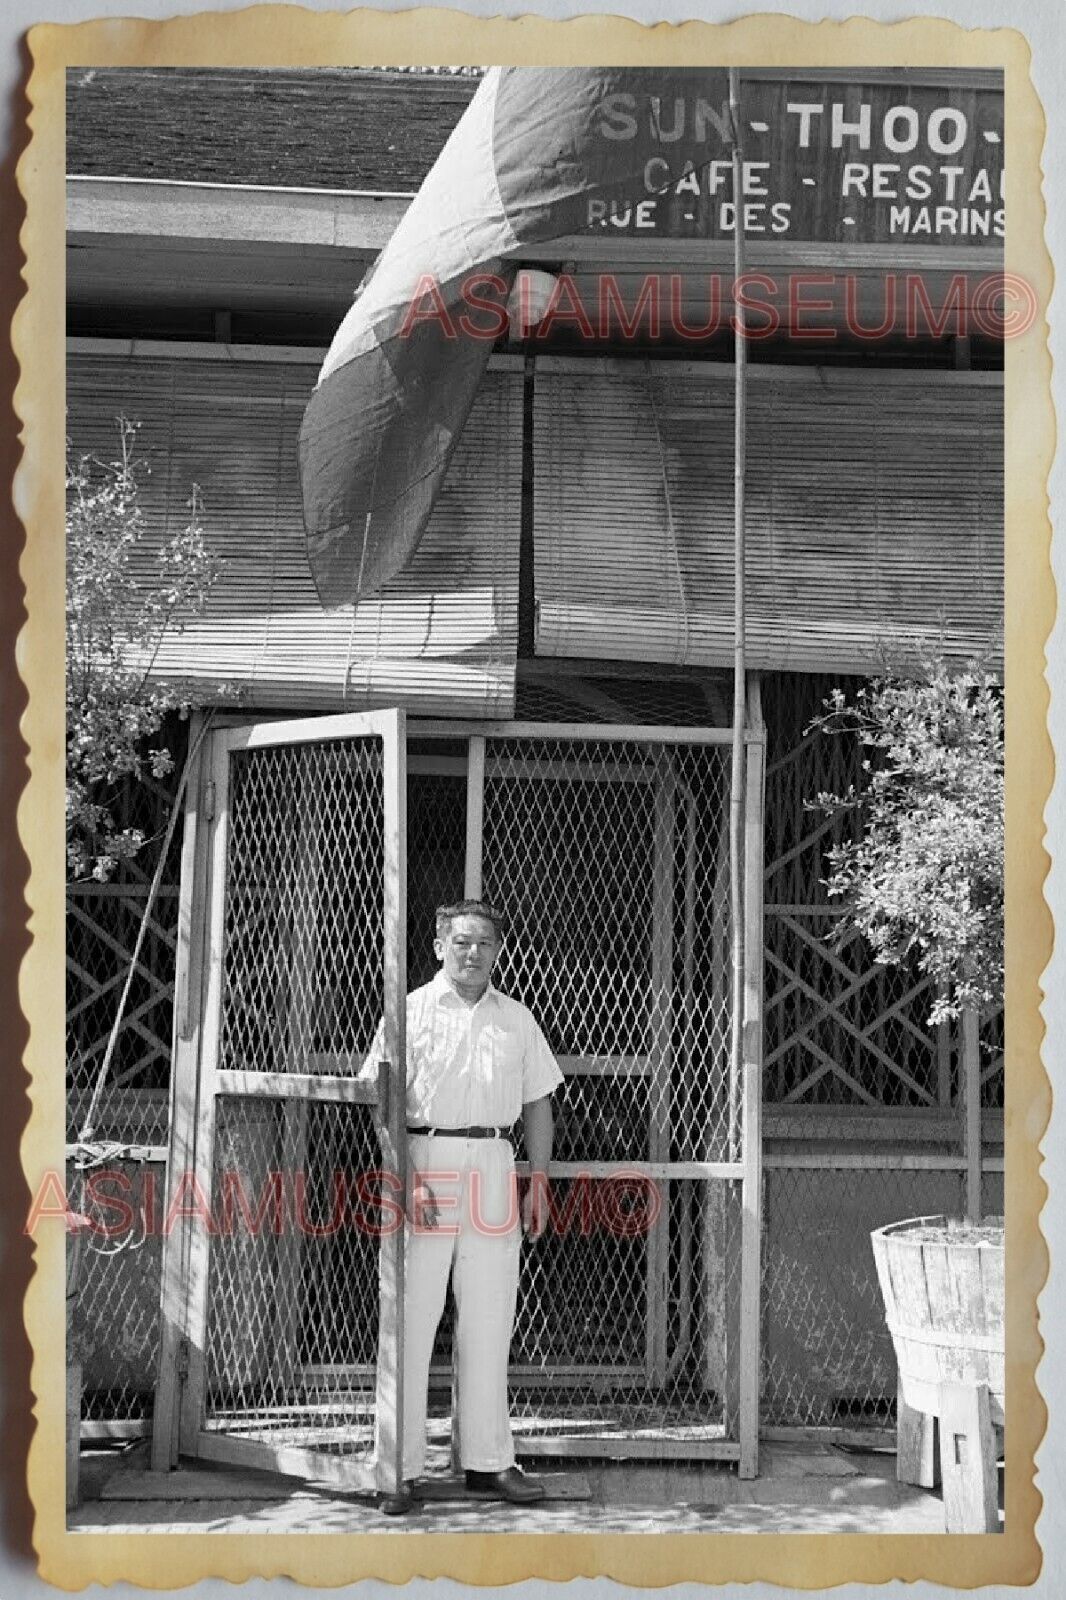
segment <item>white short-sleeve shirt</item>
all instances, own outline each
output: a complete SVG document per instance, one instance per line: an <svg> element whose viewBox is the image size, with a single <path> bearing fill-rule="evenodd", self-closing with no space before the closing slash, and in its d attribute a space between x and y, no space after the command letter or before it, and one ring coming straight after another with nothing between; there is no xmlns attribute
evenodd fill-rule
<svg viewBox="0 0 1066 1600"><path fill-rule="evenodd" d="M489 986L475 1005L469 1007L440 971L432 981L408 995L406 1009L407 1119L439 1127L508 1126L519 1120L523 1105L544 1097L565 1081L538 1024L525 1006ZM379 1028L360 1077L374 1077L383 1054L383 1027Z"/></svg>

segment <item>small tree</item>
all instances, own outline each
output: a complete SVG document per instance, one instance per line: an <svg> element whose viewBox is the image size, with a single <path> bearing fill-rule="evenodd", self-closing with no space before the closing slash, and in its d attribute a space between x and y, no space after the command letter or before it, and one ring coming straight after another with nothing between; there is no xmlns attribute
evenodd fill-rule
<svg viewBox="0 0 1066 1600"><path fill-rule="evenodd" d="M201 612L219 567L205 540L202 502L198 486L191 486L187 522L153 550L139 496L138 475L149 468L133 458L136 425L119 418L117 459L105 462L87 454L72 458L68 448L66 534L67 576L66 647L67 864L69 878L108 881L119 861L134 858L146 841L141 829L121 826L114 812L121 784L146 774L162 777L173 768L171 753L153 742L169 712L189 713L190 700L180 686L161 683L150 676L167 629L177 629Z"/></svg>
<svg viewBox="0 0 1066 1600"><path fill-rule="evenodd" d="M850 705L840 689L833 692L813 728L857 735L863 747L862 782L842 795L822 793L815 803L821 811L854 819L853 835L829 850L828 893L844 902L847 914L833 936L837 945L855 928L867 939L879 964L897 964L909 957L935 983L938 996L929 1019L934 1025L1001 999L1003 990L1004 750L1001 691L991 671L979 661L954 671L939 654L925 658L914 672L888 671L858 691Z"/></svg>

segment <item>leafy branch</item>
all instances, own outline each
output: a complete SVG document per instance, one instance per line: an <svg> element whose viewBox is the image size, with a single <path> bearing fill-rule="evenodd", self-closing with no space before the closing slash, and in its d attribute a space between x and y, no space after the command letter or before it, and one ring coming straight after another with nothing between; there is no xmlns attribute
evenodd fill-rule
<svg viewBox="0 0 1066 1600"><path fill-rule="evenodd" d="M151 470L134 456L136 425L119 418L117 457L107 462L87 453L74 458L68 449L66 531L67 573L66 648L67 865L69 878L108 881L120 861L134 858L146 841L141 829L119 825L115 808L124 782L168 775L174 765L169 751L155 740L170 712L187 716L192 702L181 686L152 677L163 640L201 613L220 567L205 538L203 499L197 486L191 487L184 524L160 544L154 542L140 499L140 478Z"/></svg>
<svg viewBox="0 0 1066 1600"><path fill-rule="evenodd" d="M812 807L853 825L850 836L828 850L827 893L843 902L846 912L831 938L838 947L855 929L867 940L878 964L895 965L911 958L936 987L938 996L929 1019L933 1025L1000 1001L1003 993L1004 738L1001 688L989 666L977 660L956 671L938 654L923 658L913 671L888 671L859 690L850 704L840 689L833 692L808 731L857 736L863 748L860 782L839 793L820 793Z"/></svg>

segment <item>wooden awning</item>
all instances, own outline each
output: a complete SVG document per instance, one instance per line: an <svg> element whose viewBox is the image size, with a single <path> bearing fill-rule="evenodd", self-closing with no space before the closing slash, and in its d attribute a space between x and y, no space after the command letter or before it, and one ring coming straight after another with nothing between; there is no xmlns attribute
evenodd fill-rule
<svg viewBox="0 0 1066 1600"><path fill-rule="evenodd" d="M193 483L202 489L210 544L223 557L223 570L202 618L168 634L155 666L157 675L193 682L209 700L223 683L239 691L241 706L325 709L402 703L416 713L507 716L513 712L516 650L523 378L521 360L504 357L493 360L421 547L408 569L373 600L324 611L313 588L305 553L297 474L297 431L321 358L321 351L269 351L73 340L68 357L68 430L74 451L115 459L119 414L140 424L136 450L152 470L141 479L150 543L182 524Z"/></svg>
<svg viewBox="0 0 1066 1600"><path fill-rule="evenodd" d="M966 656L997 640L1003 603L1003 452L1002 377L999 373L755 365L749 366L748 465L748 657L756 669L872 671L920 643L942 639L949 655ZM727 665L733 649L733 372L730 364L539 358L534 409L536 648L539 655Z"/></svg>

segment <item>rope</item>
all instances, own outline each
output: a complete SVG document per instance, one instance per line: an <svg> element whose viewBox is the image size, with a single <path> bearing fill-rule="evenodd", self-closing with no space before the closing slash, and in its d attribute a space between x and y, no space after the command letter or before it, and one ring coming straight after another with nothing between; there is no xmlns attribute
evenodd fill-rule
<svg viewBox="0 0 1066 1600"><path fill-rule="evenodd" d="M115 1016L81 1129L73 1145L78 1154L74 1161L77 1190L76 1197L80 1203L85 1183L80 1175L89 1168L100 1164L122 1146L94 1144L92 1137L105 1083L109 1073L139 959L181 810L193 762L209 729L214 712L212 707L207 714L198 735L189 748L176 791L157 863L143 909L141 920ZM76 1295L84 1228L79 1227L75 1235L67 1281L68 1299ZM111 1255L128 1246L125 1242L116 1248L95 1252ZM81 1203L71 1209L81 1212Z"/></svg>

